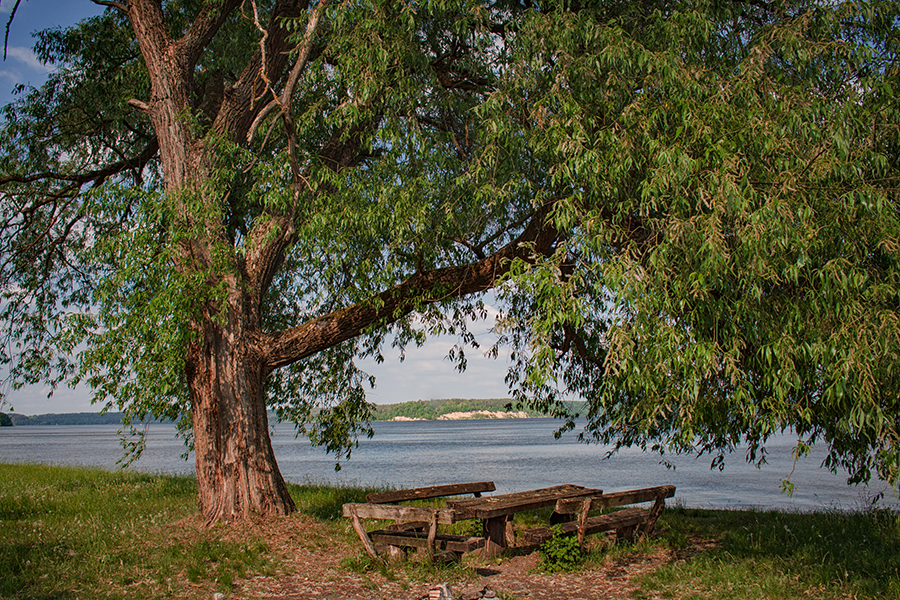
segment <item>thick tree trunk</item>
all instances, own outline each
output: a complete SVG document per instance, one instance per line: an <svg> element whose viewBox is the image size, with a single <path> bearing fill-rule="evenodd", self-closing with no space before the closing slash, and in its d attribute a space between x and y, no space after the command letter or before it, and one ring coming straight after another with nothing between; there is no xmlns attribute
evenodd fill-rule
<svg viewBox="0 0 900 600"><path fill-rule="evenodd" d="M129 0L126 8L152 82L149 104L135 99L131 104L148 115L156 132L166 188L178 226L195 233L180 240L175 268L185 273L209 273L211 288L224 283L229 291L227 317L223 325L218 306L212 306L194 325L201 338L190 347L186 360L186 377L190 393L200 510L209 522L245 519L252 514L269 515L290 514L295 508L279 470L269 437L264 390L265 376L272 370L255 336L259 325L259 302L279 260L280 250L268 251L268 244L250 245L247 255L240 257L232 251L231 264L221 272L214 266L230 243L223 230L218 209L223 199L205 196L204 184L215 177L217 162L216 150L196 128L194 103L195 87L194 76L200 55L241 0L204 3L191 26L177 39L172 38L159 0ZM230 88L223 105L211 108L216 115L209 139L225 138L237 143L246 139L246 132L261 107L252 102L262 92L260 74L278 81L289 60L288 30L278 25L281 17L301 15L309 3L292 0L278 0L274 3L266 37L266 50L250 58L237 82ZM281 226L280 241L293 233L291 222L272 220L270 227ZM206 206L194 203L200 197Z"/></svg>
<svg viewBox="0 0 900 600"><path fill-rule="evenodd" d="M214 325L209 325L201 342L196 343L188 357L187 373L193 412L193 427L200 510L209 523L245 519L252 514L267 515L281 515L293 512L295 508L277 464L270 440L263 387L265 378L262 361L252 353L253 344L237 342Z"/></svg>

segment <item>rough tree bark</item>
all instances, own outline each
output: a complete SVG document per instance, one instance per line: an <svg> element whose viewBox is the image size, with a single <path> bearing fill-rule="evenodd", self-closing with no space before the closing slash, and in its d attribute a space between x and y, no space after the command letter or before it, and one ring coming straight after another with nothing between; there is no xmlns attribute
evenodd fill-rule
<svg viewBox="0 0 900 600"><path fill-rule="evenodd" d="M268 515L283 515L294 511L294 505L278 467L269 436L264 391L264 363L254 350L255 346L214 326L208 326L204 339L195 345L187 362L192 408L197 480L201 513L211 521L245 519L252 513Z"/></svg>

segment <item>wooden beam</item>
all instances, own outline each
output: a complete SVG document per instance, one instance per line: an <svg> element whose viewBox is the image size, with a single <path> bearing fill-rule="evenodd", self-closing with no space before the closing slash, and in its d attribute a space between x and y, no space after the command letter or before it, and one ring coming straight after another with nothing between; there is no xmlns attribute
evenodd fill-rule
<svg viewBox="0 0 900 600"><path fill-rule="evenodd" d="M511 525L512 519L512 515L503 515L483 520L483 533L485 540L483 553L486 558L491 558L497 556L509 547L509 543L507 531Z"/></svg>
<svg viewBox="0 0 900 600"><path fill-rule="evenodd" d="M370 494L366 496L367 503L378 504L383 504L459 495L470 493L475 494L477 498L481 493L495 491L495 484L491 481L453 484L397 490Z"/></svg>
<svg viewBox="0 0 900 600"><path fill-rule="evenodd" d="M576 485L566 484L557 486L478 499L474 498L452 499L447 501L447 507L456 510L456 519L472 518L490 519L510 514L554 505L561 498L568 498L590 496L599 496L603 490L586 488Z"/></svg>
<svg viewBox="0 0 900 600"><path fill-rule="evenodd" d="M423 507L374 504L343 504L343 515L350 518L354 512L360 518L377 519L399 521L425 521L430 523L434 514L439 524L451 524L456 522L456 513L451 509L442 509Z"/></svg>
<svg viewBox="0 0 900 600"><path fill-rule="evenodd" d="M349 513L353 527L363 544L367 553L373 558L378 558L378 553L368 535L362 525L355 509L350 504L348 509L348 505L344 505L345 512L345 516Z"/></svg>
<svg viewBox="0 0 900 600"><path fill-rule="evenodd" d="M423 521L409 521L407 522L399 522L387 526L386 529L390 531L422 531L429 526L429 522Z"/></svg>
<svg viewBox="0 0 900 600"><path fill-rule="evenodd" d="M377 543L398 547L412 547L426 549L429 544L427 536L424 532L406 531L401 532L386 530L371 531L370 537ZM444 534L437 534L433 542L436 551L470 552L484 546L485 538L459 536Z"/></svg>
<svg viewBox="0 0 900 600"><path fill-rule="evenodd" d="M586 532L586 525L590 510L591 502L591 498L586 498L583 502L582 509L579 515L578 522L578 535L577 539L579 547L583 547L584 539Z"/></svg>
<svg viewBox="0 0 900 600"><path fill-rule="evenodd" d="M652 533L657 520L663 511L666 497L665 493L661 492L658 496L651 510L641 536L641 541L647 539ZM674 488L671 494L674 495Z"/></svg>
<svg viewBox="0 0 900 600"><path fill-rule="evenodd" d="M591 497L590 511L621 506L643 502L656 501L660 498L674 497L676 486L668 485L640 489L602 494ZM584 498L568 498L557 501L555 510L559 513L575 513L581 511L584 505Z"/></svg>
<svg viewBox="0 0 900 600"><path fill-rule="evenodd" d="M437 521L437 513L435 512L432 516L429 526L427 541L428 545L427 548L430 563L434 561L434 546L437 533L438 524Z"/></svg>

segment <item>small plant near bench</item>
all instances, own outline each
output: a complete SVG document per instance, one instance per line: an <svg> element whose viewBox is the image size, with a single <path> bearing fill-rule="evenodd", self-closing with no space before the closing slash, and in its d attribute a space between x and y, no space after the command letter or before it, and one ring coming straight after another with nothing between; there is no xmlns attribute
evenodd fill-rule
<svg viewBox="0 0 900 600"><path fill-rule="evenodd" d="M542 558L541 567L545 572L557 572L570 570L581 563L585 555L578 542L577 537L564 534L562 527L559 525L555 525L550 528L553 535L539 546L539 551Z"/></svg>

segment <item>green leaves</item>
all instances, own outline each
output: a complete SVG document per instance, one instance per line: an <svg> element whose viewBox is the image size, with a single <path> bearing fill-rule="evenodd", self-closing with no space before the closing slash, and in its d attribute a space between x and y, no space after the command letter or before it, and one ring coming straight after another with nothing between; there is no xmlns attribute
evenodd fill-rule
<svg viewBox="0 0 900 600"><path fill-rule="evenodd" d="M378 295L428 273L478 264L531 228L545 227L495 271L504 312L498 331L516 358L508 377L514 399L575 422L566 399L587 400L585 439L668 450L722 453L744 443L752 460L762 460L767 437L791 429L805 445L823 441L830 449L827 465L862 481L875 472L895 483L900 475L897 362L900 351L900 217L895 196L900 178L896 3L808 4L624 2L583 7L567 2L437 0L420 3L366 1L328 5L288 104L259 113L286 86L291 67L264 73L252 57L265 33L236 9L196 59L178 119L189 119L184 178L164 192L152 122L126 102L154 96L126 17L111 12L69 31L42 34L39 54L65 64L48 85L6 111L0 196L4 209L2 281L14 376L27 381L73 377L93 383L100 399L140 414L189 416L186 359L205 326L218 327L264 355L276 338L354 305L382 309L393 299ZM468 273L456 281L405 289L404 302L326 350L267 375L267 402L340 457L368 430L367 376L354 365L356 356L381 357L384 342L421 344L428 334L452 333L472 344L467 322L485 312L476 297L460 297ZM163 14L170 34L183 35L204 6L194 1L166 3ZM309 12L281 17L293 45L304 39ZM276 4L256 2L263 22ZM249 142L245 133L257 116L262 124ZM464 368L465 351L453 355Z"/></svg>
<svg viewBox="0 0 900 600"><path fill-rule="evenodd" d="M866 25L862 11L895 11L895 7L879 5L860 9L845 6L758 17L698 10L602 19L596 14L529 14L532 36L517 35L523 70L510 77L504 109L507 116L527 108L533 120L521 122L524 151L542 160L558 197L572 196L554 214L555 222L572 235L553 259L541 260L511 275L508 290L534 298L533 303L512 301L506 323L519 360L511 375L521 393L539 405L578 395L591 404L587 434L608 443L652 445L677 450L719 452L747 442L753 457L772 433L792 428L805 441L825 440L832 451L828 466L846 468L852 481L866 480L872 468L895 483L898 436L896 360L898 279L894 248L900 232L893 192L898 180L896 151L874 146L872 123L891 110L879 90L896 75L881 66L892 52L893 24ZM731 29L744 18L741 35Z"/></svg>
<svg viewBox="0 0 900 600"><path fill-rule="evenodd" d="M561 526L557 524L550 527L553 533L552 537L541 544L540 551L542 559L541 568L549 573L570 571L581 563L584 557L584 553L579 545L577 537L573 535L564 535Z"/></svg>

